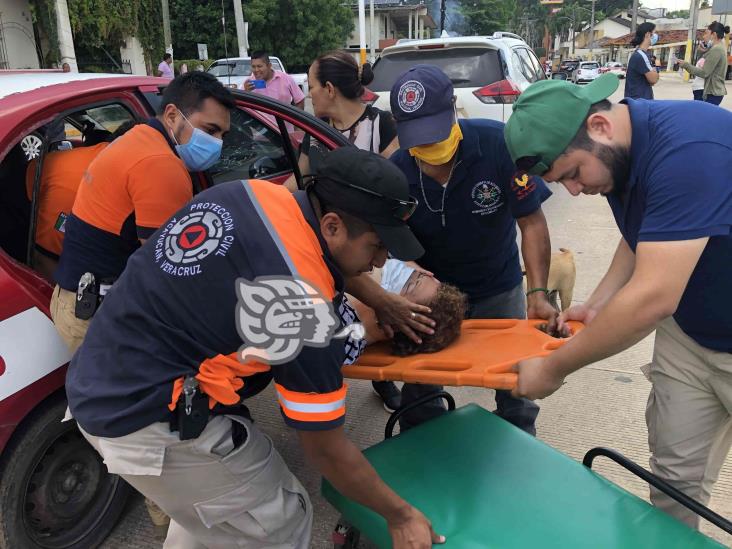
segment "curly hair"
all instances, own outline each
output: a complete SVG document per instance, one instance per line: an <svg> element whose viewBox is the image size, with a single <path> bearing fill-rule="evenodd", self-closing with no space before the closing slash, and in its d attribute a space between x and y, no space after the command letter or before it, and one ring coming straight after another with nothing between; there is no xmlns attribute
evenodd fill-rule
<svg viewBox="0 0 732 549"><path fill-rule="evenodd" d="M467 304L466 296L455 287L444 283L438 287L436 295L428 305L431 309L430 317L436 322L434 335L422 334L422 344L415 343L401 332L395 333L392 342L392 354L399 356L407 356L415 354L436 352L446 347L457 339L461 331L461 324L465 316Z"/></svg>

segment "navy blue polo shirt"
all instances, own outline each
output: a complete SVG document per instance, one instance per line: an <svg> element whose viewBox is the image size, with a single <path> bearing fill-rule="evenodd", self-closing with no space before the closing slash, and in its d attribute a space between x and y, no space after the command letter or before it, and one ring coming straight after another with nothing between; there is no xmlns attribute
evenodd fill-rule
<svg viewBox="0 0 732 549"><path fill-rule="evenodd" d="M243 292L237 280L252 281L261 276L299 276L317 285L323 296L338 310L342 296L343 279L329 255L322 237L312 228L317 226L309 202L270 182L253 180L220 184L201 193L169 219L129 260L124 272L106 296L67 372L66 387L70 410L85 432L102 437L122 437L156 422L168 420L176 382L184 376L199 374L205 365L207 376L222 382L232 379L225 361L242 347L244 335L240 334L241 318L251 320L257 315L239 308L238 296ZM243 387L237 389L239 398L246 399L274 380L282 414L288 426L305 430L331 429L344 423L346 390L341 372L345 352L343 339L334 339L320 347L306 346L290 361L270 366L254 362L249 373L242 375ZM303 314L280 308L282 323ZM272 303L275 297L260 288L262 298ZM264 310L259 316L278 315L278 310ZM301 311L307 309L303 300L294 295Z"/></svg>
<svg viewBox="0 0 732 549"><path fill-rule="evenodd" d="M639 242L678 241L709 237L708 242L689 280L677 310L673 316L683 331L701 345L717 351L732 352L732 286L730 272L732 264L732 123L732 112L703 102L624 100L630 110L632 128L631 173L623 194L607 196L622 235L634 252Z"/></svg>
<svg viewBox="0 0 732 549"><path fill-rule="evenodd" d="M654 99L652 87L645 75L649 72L655 70L651 64L648 54L642 50L636 49L629 58L626 73L624 97L638 99Z"/></svg>
<svg viewBox="0 0 732 549"><path fill-rule="evenodd" d="M419 260L420 265L433 272L438 279L456 286L473 300L497 295L518 286L522 279L516 235L516 219L534 213L551 194L543 181L537 177L522 179L516 178L516 169L505 144L503 123L490 120L459 120L464 139L460 143L455 169L445 191L444 202L445 226L442 225L442 213L429 211L441 209L444 187L424 173L421 181L416 159L403 149L390 158L405 174L409 182L411 194L418 199L419 205L409 221L410 227L427 251Z"/></svg>

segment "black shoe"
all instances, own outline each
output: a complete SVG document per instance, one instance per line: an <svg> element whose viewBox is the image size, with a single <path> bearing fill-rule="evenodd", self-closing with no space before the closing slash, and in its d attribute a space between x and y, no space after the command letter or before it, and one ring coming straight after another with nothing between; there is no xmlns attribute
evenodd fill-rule
<svg viewBox="0 0 732 549"><path fill-rule="evenodd" d="M372 385L374 392L383 400L384 408L391 413L401 406L401 393L393 381L372 381Z"/></svg>

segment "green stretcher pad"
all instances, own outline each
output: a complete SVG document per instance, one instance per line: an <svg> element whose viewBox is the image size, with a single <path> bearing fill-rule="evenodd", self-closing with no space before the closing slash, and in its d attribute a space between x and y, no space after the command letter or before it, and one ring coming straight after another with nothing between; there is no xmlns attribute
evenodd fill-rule
<svg viewBox="0 0 732 549"><path fill-rule="evenodd" d="M601 549L672 549L719 548L723 546L666 514L568 457L474 404L470 404L367 449L364 453L386 483L431 520L436 532L448 537L444 549L508 549L512 548ZM324 480L322 494L350 523L379 548L391 548L385 521L377 514L347 499Z"/></svg>

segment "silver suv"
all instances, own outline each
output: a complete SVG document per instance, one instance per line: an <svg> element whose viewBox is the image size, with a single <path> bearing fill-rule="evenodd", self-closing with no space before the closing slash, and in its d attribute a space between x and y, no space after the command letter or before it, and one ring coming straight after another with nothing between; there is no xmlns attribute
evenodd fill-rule
<svg viewBox="0 0 732 549"><path fill-rule="evenodd" d="M363 99L384 110L390 110L389 99L391 87L400 75L416 64L429 64L438 66L450 77L454 85L459 116L466 118L487 118L506 122L510 116L513 104L521 93L533 82L546 79L544 70L534 52L517 34L498 32L490 36L450 37L421 40L401 40L393 46L385 48L374 66L375 79L369 86L370 92Z"/></svg>

